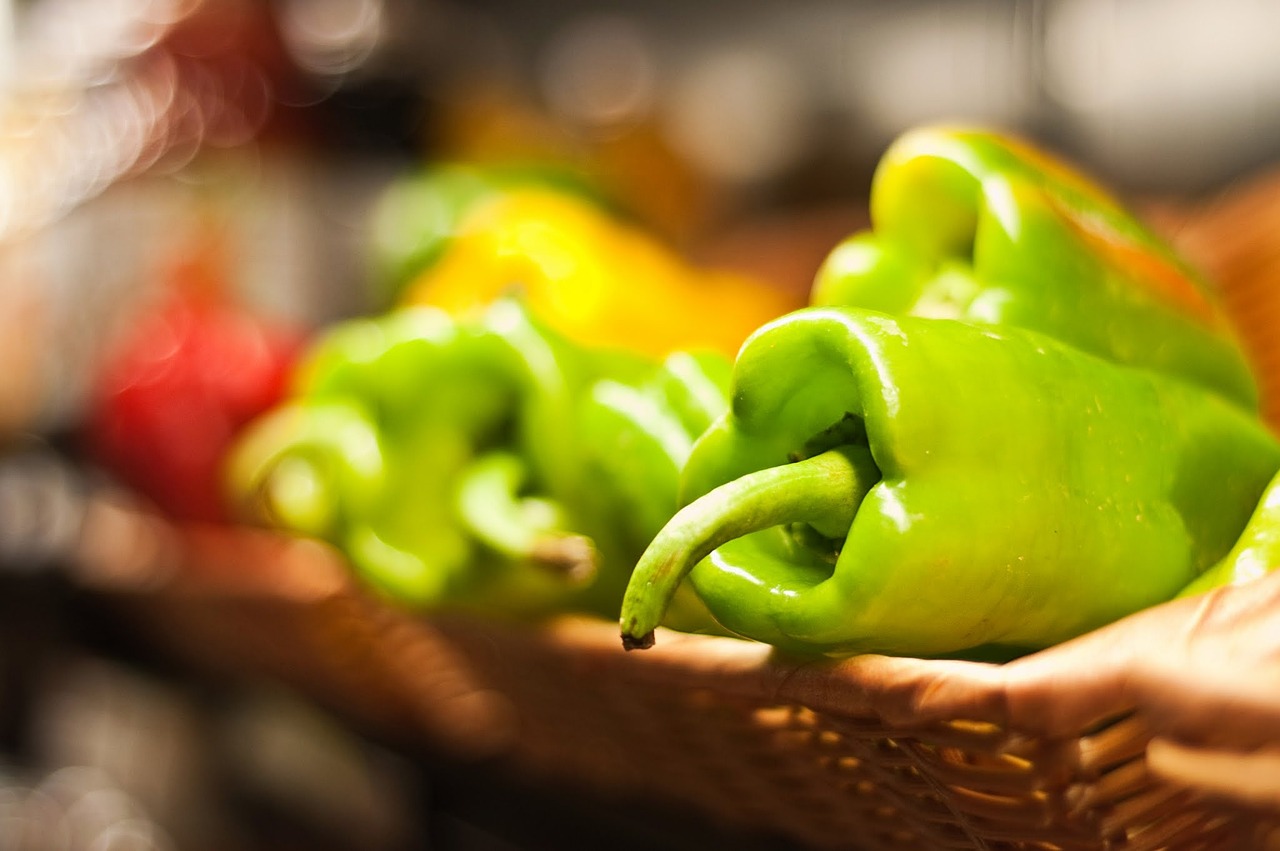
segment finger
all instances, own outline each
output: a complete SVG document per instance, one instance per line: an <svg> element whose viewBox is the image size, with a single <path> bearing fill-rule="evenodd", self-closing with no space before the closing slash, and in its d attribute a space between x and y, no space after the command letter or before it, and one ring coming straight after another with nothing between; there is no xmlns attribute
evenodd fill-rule
<svg viewBox="0 0 1280 851"><path fill-rule="evenodd" d="M1134 681L1132 691L1136 696L1139 709L1153 730L1188 744L1244 750L1265 747L1280 740L1280 683L1251 677L1227 667L1216 673L1188 677L1177 672L1162 672L1156 676L1145 675Z"/></svg>
<svg viewBox="0 0 1280 851"><path fill-rule="evenodd" d="M1226 798L1243 805L1280 813L1280 748L1273 747L1250 752L1242 752L1189 746L1164 738L1155 738L1148 744L1147 767L1152 774L1162 779L1212 796Z"/></svg>

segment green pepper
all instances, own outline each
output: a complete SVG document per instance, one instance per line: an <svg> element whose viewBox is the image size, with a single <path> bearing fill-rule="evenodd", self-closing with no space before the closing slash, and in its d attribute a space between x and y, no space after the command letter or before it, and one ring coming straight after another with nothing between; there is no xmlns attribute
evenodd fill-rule
<svg viewBox="0 0 1280 851"><path fill-rule="evenodd" d="M588 480L599 483L591 501L593 516L589 523L598 540L613 541L618 549L608 556L631 569L647 546L678 509L680 474L697 437L729 408L728 396L731 362L718 352L677 352L668 356L650 378L638 383L609 378L595 382L579 407L581 462ZM666 625L687 632L707 632L716 629L705 609L687 588L681 588L663 620ZM606 614L614 616L622 593L620 588Z"/></svg>
<svg viewBox="0 0 1280 851"><path fill-rule="evenodd" d="M980 648L1033 648L1053 644L1170 597L1229 550L1267 482L1280 466L1280 446L1255 417L1212 392L1158 373L1118 365L1034 332L841 308L809 308L771 322L746 341L735 366L731 409L698 439L683 472L684 506L655 539L635 569L621 608L624 646L647 647L668 599L685 575L712 614L727 630L799 653L883 652L942 656Z"/></svg>
<svg viewBox="0 0 1280 851"><path fill-rule="evenodd" d="M1280 476L1277 476L1268 486L1236 543L1225 557L1190 583L1178 596L1189 596L1206 592L1223 586L1243 584L1258 578L1280 567Z"/></svg>
<svg viewBox="0 0 1280 851"><path fill-rule="evenodd" d="M1255 411L1259 393L1240 346L1203 280L1109 194L1064 164L1022 142L990 132L949 128L926 128L907 133L890 147L877 168L869 200L873 231L856 234L834 248L817 275L811 299L815 305L849 305L899 314L952 318L1040 331L1105 358L1172 374L1214 390Z"/></svg>
<svg viewBox="0 0 1280 851"><path fill-rule="evenodd" d="M607 378L593 383L579 408L581 460L591 481L607 483L595 496L603 514L620 524L615 535L626 544L628 552L637 557L678 508L679 475L697 437L729 408L727 391L732 364L720 354L677 352L667 357L652 376L641 382Z"/></svg>
<svg viewBox="0 0 1280 851"><path fill-rule="evenodd" d="M522 617L565 608L614 612L629 570L648 539L675 510L676 478L697 432L727 407L727 367L677 354L661 365L628 353L580 348L545 328L516 301L501 301L477 318L455 319L433 308L405 308L381 317L351 321L330 331L309 355L289 402L255 425L232 456L229 475L234 492L259 518L292 531L329 540L344 550L364 581L396 600L417 607L448 605ZM698 394L709 409L692 417L685 404L689 394ZM625 397L632 401L613 412L606 403ZM644 469L627 470L630 457L644 459Z"/></svg>

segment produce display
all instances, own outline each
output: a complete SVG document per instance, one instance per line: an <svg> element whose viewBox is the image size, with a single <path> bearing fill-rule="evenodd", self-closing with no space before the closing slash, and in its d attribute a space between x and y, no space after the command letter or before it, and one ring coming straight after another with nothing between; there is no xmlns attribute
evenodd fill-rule
<svg viewBox="0 0 1280 851"><path fill-rule="evenodd" d="M800 653L998 654L1048 646L1169 598L1208 570L1192 591L1236 570L1271 537L1265 506L1230 554L1280 460L1276 441L1256 415L1257 388L1225 318L1200 280L1116 202L1066 166L1016 141L985 132L928 128L907 134L889 150L876 173L871 200L873 231L856 235L836 248L816 278L813 302L837 306L799 312L768 324L745 343L735 366L732 410L700 438L683 472L683 509L653 542L632 577L620 615L624 647L646 648L668 597L686 574L719 623L736 633Z"/></svg>
<svg viewBox="0 0 1280 851"><path fill-rule="evenodd" d="M257 422L239 443L229 462L232 490L249 512L276 525L338 544L366 583L404 605L467 607L492 614L529 615L563 609L613 613L629 570L645 544L675 510L678 473L696 435L727 407L728 363L721 356L674 353L661 362L630 353L581 347L549 329L517 301L499 300L478 316L457 319L436 308L409 306L375 318L353 320L330 330L309 352L288 402Z"/></svg>
<svg viewBox="0 0 1280 851"><path fill-rule="evenodd" d="M568 610L620 617L625 647L649 647L658 624L701 631L721 629L802 655L868 653L1003 658L1057 643L1178 595L1258 572L1258 551L1275 537L1263 495L1280 466L1280 444L1258 417L1256 383L1224 314L1203 280L1104 190L1031 146L987 131L929 127L904 135L882 159L871 192L872 229L839 243L817 274L810 307L787 313L786 297L755 282L698 270L595 200L537 172L449 166L419 173L390 188L374 216L380 267L402 292L400 307L330 328L310 349L286 401L251 427L228 460L230 490L241 516L335 543L368 586L413 609L447 607L500 616L536 617Z"/></svg>
<svg viewBox="0 0 1280 851"><path fill-rule="evenodd" d="M1280 836L1280 628L1280 301L1275 174L1251 173L1271 156L1248 132L1267 112L1244 98L1260 57L1241 57L1183 98L1169 74L1122 80L1123 98L1095 93L1098 29L1143 29L1142 15L1040 15L1029 29L973 8L839 15L825 4L758 9L729 23L686 7L512 9L371 2L338 19L326 4L116 4L90 20L37 0L15 14L10 184L0 228L8 279L10 378L0 386L0 571L11 639L0 643L0 772L22 780L0 795L0 821L24 837L127 838L148 846L385 848L491 839L527 847L652 846L1142 849L1247 848ZM946 103L1067 145L1130 198L1030 140L979 125L904 126ZM1160 22L1212 72L1205 14ZM950 62L977 38L1001 65ZM97 802L106 794L102 831L75 812Z"/></svg>

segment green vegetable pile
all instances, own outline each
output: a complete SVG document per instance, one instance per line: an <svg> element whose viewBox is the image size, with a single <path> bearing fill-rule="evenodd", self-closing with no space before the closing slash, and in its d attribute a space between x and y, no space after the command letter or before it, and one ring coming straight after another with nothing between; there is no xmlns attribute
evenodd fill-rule
<svg viewBox="0 0 1280 851"><path fill-rule="evenodd" d="M817 275L810 307L768 321L746 340L732 365L722 356L679 351L667 357L586 345L554 329L525 302L502 297L478 315L411 306L334 327L312 349L286 402L255 424L231 457L229 479L242 509L257 519L338 545L367 584L404 605L526 618L573 610L620 617L624 647L650 647L656 628L721 629L801 655L872 652L1001 658L1054 644L1171 598L1253 578L1280 563L1280 443L1259 419L1256 381L1211 288L1115 199L1064 164L1015 139L977 129L927 128L904 135L884 156L872 185L871 228L837 245ZM433 258L451 250L431 215L414 231L412 210L450 204L421 181L396 225L399 246L429 245ZM574 301L572 270L556 286L558 311L593 310ZM688 317L672 309L672 323L715 323L715 315ZM594 273L611 261L595 250ZM455 196L482 192L464 181Z"/></svg>
<svg viewBox="0 0 1280 851"><path fill-rule="evenodd" d="M527 617L568 609L613 615L631 567L646 544L676 509L678 474L695 438L725 407L729 362L717 355L676 352L659 362L626 352L584 348L549 330L516 301L503 300L476 316L459 319L430 307L404 307L379 317L353 320L331 329L310 351L287 402L254 424L230 458L229 479L243 510L276 526L335 543L366 583L404 606L459 608L499 615Z"/></svg>

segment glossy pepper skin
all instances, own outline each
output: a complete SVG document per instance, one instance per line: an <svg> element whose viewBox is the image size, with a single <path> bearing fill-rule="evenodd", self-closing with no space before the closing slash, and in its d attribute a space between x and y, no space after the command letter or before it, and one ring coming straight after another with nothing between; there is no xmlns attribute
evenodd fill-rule
<svg viewBox="0 0 1280 851"><path fill-rule="evenodd" d="M811 296L812 304L857 306L902 315L942 317L1035 330L1115 362L1155 369L1205 386L1254 411L1259 394L1244 355L1205 282L1107 192L1061 162L1019 140L982 130L936 127L910 131L891 146L877 168L869 200L873 230L856 234L835 248L818 273Z"/></svg>
<svg viewBox="0 0 1280 851"><path fill-rule="evenodd" d="M798 653L956 654L975 648L1048 646L1170 597L1229 550L1268 480L1280 466L1280 445L1251 414L1207 391L1147 370L1124 368L1032 332L842 308L810 308L767 324L747 341L735 365L731 410L699 438L683 472L685 506L663 530L638 564L624 598L621 621L626 646L647 647L666 598L685 573L715 618L729 630Z"/></svg>
<svg viewBox="0 0 1280 851"><path fill-rule="evenodd" d="M577 409L580 461L589 480L600 483L593 500L604 521L615 525L609 537L620 541L631 564L677 510L680 474L697 437L729 409L728 392L731 370L730 360L713 352L678 352L671 354L639 380L629 376L603 378L592 383Z"/></svg>
<svg viewBox="0 0 1280 851"><path fill-rule="evenodd" d="M1280 568L1280 476L1277 476L1268 486L1238 540L1224 558L1190 583L1178 596L1190 596L1226 586L1244 584Z"/></svg>
<svg viewBox="0 0 1280 851"><path fill-rule="evenodd" d="M712 350L731 357L745 338L762 323L798 306L790 296L764 283L737 274L696 269L650 235L623 222L583 199L544 189L524 188L506 193L476 207L442 256L410 285L405 297L408 302L435 305L457 315L510 293L518 293L532 311L553 328L576 342L591 346L620 346L660 358L675 350Z"/></svg>
<svg viewBox="0 0 1280 851"><path fill-rule="evenodd" d="M625 579L642 546L625 536L634 517L659 524L675 509L675 479L693 441L674 404L659 395L671 369L631 354L581 349L542 326L518 302L501 300L478 317L460 320L433 308L404 308L381 317L350 322L333 329L309 356L290 402L259 422L238 447L230 468L230 484L242 503L273 524L338 544L365 582L401 603L416 607L453 606L515 616L531 616L557 610L615 611ZM615 415L592 396L595 389L612 385L632 402ZM645 459L626 491L599 475L626 466L629 458ZM718 380L697 369L689 379L701 391ZM665 429L674 430L679 440L667 441Z"/></svg>

